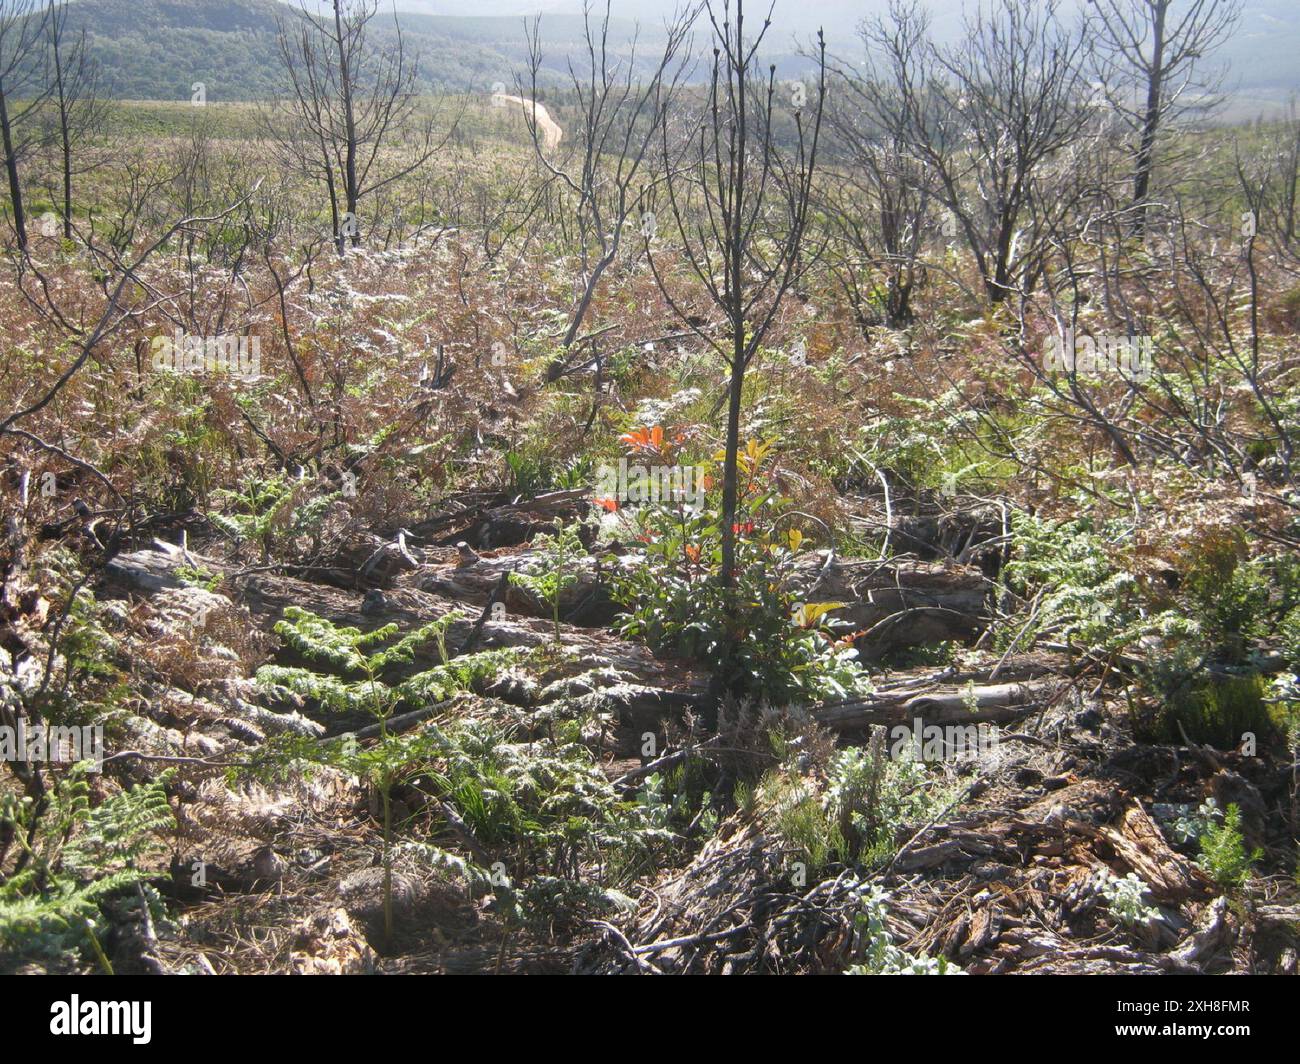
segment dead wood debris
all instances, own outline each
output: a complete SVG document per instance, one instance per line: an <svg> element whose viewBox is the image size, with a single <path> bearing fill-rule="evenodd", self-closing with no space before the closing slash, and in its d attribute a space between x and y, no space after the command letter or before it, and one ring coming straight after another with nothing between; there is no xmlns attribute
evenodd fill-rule
<svg viewBox="0 0 1300 1064"><path fill-rule="evenodd" d="M525 503L490 497L411 530L354 538L328 577L241 566L163 542L111 559L107 582L127 599L122 613L154 696L130 723L142 757L130 772L145 779L149 757L183 760L175 890L181 897L197 861L207 880L189 892L180 934L159 936L145 918L125 918L124 947L148 970L193 972L564 971L615 973L841 972L861 959L856 877L840 868L796 885L791 848L756 819L733 813L686 863L644 878L635 914L595 921L569 942L542 941L508 930L468 885L411 865L396 872L400 941L380 948L375 825L357 781L327 773L274 786L228 785L212 768L282 732L320 736L324 727L302 713L262 705L247 676L274 646L266 634L288 604L367 629L393 620L404 628L459 610L447 642L456 648L546 645L553 637L546 614L509 582L508 575L533 563L530 549L509 546L549 526L578 500L563 492ZM961 798L931 823L906 825L893 858L874 875L889 893L888 926L895 943L913 954L943 955L973 974L1296 970L1296 906L1230 907L1187 854L1172 846L1151 810L1156 800L1213 796L1241 805L1250 842L1266 834L1269 799L1227 754L1208 762L1196 753L1133 746L1105 704L1075 688L1076 667L1055 654L973 655L963 665L886 673L870 696L816 707L805 716L825 733L858 743L872 727L906 724L1001 725L1000 756L971 770ZM727 754L717 737L636 761L636 736L695 714L706 701L707 675L680 662L666 661L603 630L612 609L603 576L628 560L614 553L599 556L565 602L562 641L568 664L545 677L529 697L538 706L557 699L598 699L618 723L606 772L630 793L647 774L696 758L721 760ZM951 561L853 561L811 556L796 578L811 598L845 601L844 617L868 635L862 648L871 653L971 636L984 624L989 582L978 569ZM1161 919L1146 929L1123 929L1106 912L1099 876L1141 876ZM444 807L445 844L473 853L478 843ZM219 593L190 587L176 573L182 565L221 577ZM418 726L431 713L419 710L400 726ZM462 537L479 549L456 552Z"/></svg>

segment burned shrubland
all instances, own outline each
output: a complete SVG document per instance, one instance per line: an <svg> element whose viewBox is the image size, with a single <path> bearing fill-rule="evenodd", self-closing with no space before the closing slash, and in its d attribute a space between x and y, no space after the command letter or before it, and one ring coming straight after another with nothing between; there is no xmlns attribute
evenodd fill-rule
<svg viewBox="0 0 1300 1064"><path fill-rule="evenodd" d="M1117 973L1296 972L1300 727L1300 524L1293 457L1300 396L1300 243L1295 220L1300 123L1287 111L1250 126L1214 104L1215 46L1233 37L1237 6L1107 0L1086 12L989 0L970 9L955 43L917 5L897 0L847 38L818 35L778 57L782 10L715 0L632 37L613 4L560 31L532 22L481 85L432 85L418 32L364 0L278 11L282 95L248 102L196 71L187 99L125 103L96 74L103 55L62 5L0 4L0 119L7 176L0 306L6 353L0 372L0 968L52 972Z"/></svg>

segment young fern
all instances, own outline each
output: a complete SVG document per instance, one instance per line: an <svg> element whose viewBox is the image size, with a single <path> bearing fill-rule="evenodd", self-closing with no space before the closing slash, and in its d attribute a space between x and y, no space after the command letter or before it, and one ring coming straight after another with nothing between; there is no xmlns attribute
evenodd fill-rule
<svg viewBox="0 0 1300 1064"><path fill-rule="evenodd" d="M303 608L290 606L274 629L286 645L300 656L332 670L325 672L297 666L265 665L257 671L257 682L264 690L279 698L288 693L310 699L331 712L367 712L383 721L400 701L417 701L433 691L452 693L463 688L455 678L471 669L449 666L445 640L448 627L465 615L455 610L420 627L386 648L380 645L399 635L398 625L388 624L365 634L355 627L339 626ZM413 663L419 650L431 641L436 644L442 664L429 671L434 675L425 683L416 683L425 673L418 674L396 689L382 679L384 672ZM448 697L442 692L434 700Z"/></svg>
<svg viewBox="0 0 1300 1064"><path fill-rule="evenodd" d="M75 768L50 793L47 807L39 812L31 799L8 794L0 802L0 824L9 828L21 851L16 870L0 883L0 956L67 958L80 946L87 947L105 971L112 973L98 939L102 917L99 906L104 899L149 877L146 863L164 849L164 835L176 826L165 788L173 773L169 770L154 781L114 795L92 808L83 769Z"/></svg>
<svg viewBox="0 0 1300 1064"><path fill-rule="evenodd" d="M269 560L275 531L285 524L296 497L293 485L281 475L267 480L253 481L246 493L224 492L217 493L247 511L230 514L211 513L207 516L213 525L239 542L250 540L259 543L264 561Z"/></svg>
<svg viewBox="0 0 1300 1064"><path fill-rule="evenodd" d="M461 661L448 661L445 632L464 614L454 610L384 647L400 633L397 624L386 625L365 634L355 627L339 626L307 610L289 606L275 629L288 646L309 661L317 662L333 672L319 672L309 668L266 665L257 671L257 684L274 695L293 694L313 700L323 708L334 712L361 711L373 717L379 726L379 740L363 749L355 742L299 745L290 755L336 766L370 781L382 803L385 937L391 939L393 932L392 887L392 789L408 772L431 756L436 747L436 729L423 735L397 736L388 734L387 722L400 703L440 701L465 687L471 679L493 672L505 659L496 651ZM420 649L431 641L436 643L440 664L395 686L383 676L414 662Z"/></svg>
<svg viewBox="0 0 1300 1064"><path fill-rule="evenodd" d="M1209 823L1200 839L1201 856L1198 862L1216 884L1228 891L1240 890L1252 875L1253 865L1263 857L1263 850L1257 849L1248 852L1241 829L1241 816L1239 806L1230 803L1223 812L1222 817Z"/></svg>
<svg viewBox="0 0 1300 1064"><path fill-rule="evenodd" d="M511 583L526 590L551 607L555 640L557 644L561 641L559 612L560 600L564 592L579 579L581 565L588 555L575 526L558 529L554 535L538 535L532 543L539 551L539 567L537 572L515 572L510 575Z"/></svg>
<svg viewBox="0 0 1300 1064"><path fill-rule="evenodd" d="M415 675L398 686L397 691L402 701L413 702L442 701L461 691L471 688L474 683L495 675L520 662L526 655L524 648L498 648L467 655Z"/></svg>

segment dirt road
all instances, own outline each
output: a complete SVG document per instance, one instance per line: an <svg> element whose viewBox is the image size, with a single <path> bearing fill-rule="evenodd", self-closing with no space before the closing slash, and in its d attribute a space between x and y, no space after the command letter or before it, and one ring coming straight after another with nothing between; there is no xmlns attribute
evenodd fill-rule
<svg viewBox="0 0 1300 1064"><path fill-rule="evenodd" d="M563 135L562 129L550 115L545 106L518 96L496 93L493 97L493 101L500 106L512 103L520 105L524 109L533 106L539 133L544 146L548 151L553 150L559 145Z"/></svg>

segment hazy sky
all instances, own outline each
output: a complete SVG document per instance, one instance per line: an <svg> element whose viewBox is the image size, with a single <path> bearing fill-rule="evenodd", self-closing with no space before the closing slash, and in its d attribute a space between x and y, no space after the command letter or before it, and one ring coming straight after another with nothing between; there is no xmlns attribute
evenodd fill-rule
<svg viewBox="0 0 1300 1064"><path fill-rule="evenodd" d="M1211 66L1221 66L1228 72L1223 88L1231 94L1237 81L1253 85L1273 99L1300 88L1300 0L1245 0L1237 33L1210 61ZM887 12L889 0L776 0L765 48L770 55L790 55L800 50L792 42L808 43L819 26L825 28L830 52L845 60L859 53L856 29L863 18ZM398 10L433 15L505 16L520 20L534 14L581 14L583 0L380 0L386 9L392 3ZM932 35L942 43L958 40L963 31L963 10L989 0L921 0L932 16ZM612 0L611 11L617 19L640 22L646 32L688 0ZM757 27L769 4L751 0L746 5L747 20ZM1081 9L1085 0L1061 0L1061 11L1072 15ZM1174 0L1175 13L1193 0ZM603 12L604 0L592 0L592 7ZM1045 0L1019 0L1026 4L1042 4Z"/></svg>
<svg viewBox="0 0 1300 1064"><path fill-rule="evenodd" d="M824 25L829 37L843 41L850 39L858 22L866 15L885 12L888 0L776 0L770 33L776 43L785 44L791 35L808 36ZM397 9L449 15L527 15L539 12L581 13L582 0L475 0L471 8L460 0L396 0ZM678 6L678 0L611 0L611 11L614 16L658 24ZM935 0L927 5L935 18L935 28L940 36L948 26L956 28L962 0ZM767 10L767 3L750 0L745 5L747 22L759 23ZM593 5L603 9L603 0L593 0Z"/></svg>
<svg viewBox="0 0 1300 1064"><path fill-rule="evenodd" d="M854 37L855 27L864 16L882 13L887 9L887 0L776 0L771 33L783 46L793 34L804 38L823 25L830 40L845 43ZM523 16L540 12L580 13L583 0L468 0L396 0L397 9L447 15L504 15ZM1288 36L1300 27L1300 0L1245 0L1238 40L1264 40L1279 33ZM680 0L612 0L611 8L613 15L657 24L677 7ZM975 0L927 0L936 37L949 38L960 32L962 6ZM751 0L746 5L747 19L760 19L767 9L767 3ZM1062 10L1075 11L1082 7L1082 0L1062 0ZM1175 0L1176 9L1190 0ZM593 6L603 7L603 0L593 0ZM1025 3L1038 4L1043 0L1021 0Z"/></svg>

